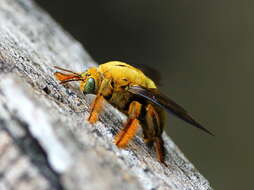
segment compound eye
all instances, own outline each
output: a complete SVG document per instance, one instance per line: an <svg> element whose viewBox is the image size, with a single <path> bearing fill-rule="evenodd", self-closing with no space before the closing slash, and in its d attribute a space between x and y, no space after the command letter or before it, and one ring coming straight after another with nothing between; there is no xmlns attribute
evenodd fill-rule
<svg viewBox="0 0 254 190"><path fill-rule="evenodd" d="M95 82L94 78L88 78L84 87L84 89L83 93L86 94L91 94L95 93Z"/></svg>

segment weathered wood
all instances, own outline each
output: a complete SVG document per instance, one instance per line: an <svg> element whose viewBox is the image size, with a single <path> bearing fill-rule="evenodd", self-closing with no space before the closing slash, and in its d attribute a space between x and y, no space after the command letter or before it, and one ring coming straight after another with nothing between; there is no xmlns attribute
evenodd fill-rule
<svg viewBox="0 0 254 190"><path fill-rule="evenodd" d="M94 96L84 97L77 89L77 85L60 85L53 77L53 66L56 65L76 71L81 71L95 64L80 44L76 41L30 0L1 0L0 7L0 128L0 189L147 189L198 190L212 189L207 181L184 156L168 136L164 134L164 138L167 152L166 161L168 168L156 161L153 150L149 150L144 144L141 137L136 137L126 150L116 148L113 142L113 137L122 125L121 124L126 117L107 103L99 122L94 125L90 125L86 121L89 103Z"/></svg>

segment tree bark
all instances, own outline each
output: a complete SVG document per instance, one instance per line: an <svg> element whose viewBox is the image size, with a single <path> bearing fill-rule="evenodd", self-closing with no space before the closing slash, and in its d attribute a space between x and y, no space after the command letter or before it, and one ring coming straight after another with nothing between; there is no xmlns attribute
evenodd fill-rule
<svg viewBox="0 0 254 190"><path fill-rule="evenodd" d="M165 141L167 167L157 161L154 151L146 147L141 137L137 136L130 144L127 149L118 149L113 142L113 138L127 117L107 103L98 123L90 125L86 120L90 103L94 96L84 96L77 90L77 84L60 85L53 77L54 70L53 66L58 66L78 72L96 64L86 52L80 43L75 40L66 32L46 13L30 0L1 0L0 7L0 127L0 189L109 189L140 189L203 190L212 189L207 181L194 167L166 134L162 135Z"/></svg>

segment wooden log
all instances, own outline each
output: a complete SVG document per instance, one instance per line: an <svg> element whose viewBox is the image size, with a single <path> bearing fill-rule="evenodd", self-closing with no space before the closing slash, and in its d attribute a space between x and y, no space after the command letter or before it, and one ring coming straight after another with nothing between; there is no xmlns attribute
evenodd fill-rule
<svg viewBox="0 0 254 190"><path fill-rule="evenodd" d="M209 183L185 157L169 137L165 133L163 136L166 148L166 161L168 167L162 165L156 160L154 151L146 147L141 137L137 136L126 150L117 148L113 142L113 137L122 126L122 122L126 119L124 115L110 105L106 105L99 122L91 126L86 120L91 100L94 96L84 97L77 89L77 84L61 85L53 78L54 65L80 72L96 64L86 52L80 43L75 40L56 23L47 13L42 10L30 0L1 0L0 7L0 141L0 189L109 189L140 189L203 190L212 189Z"/></svg>

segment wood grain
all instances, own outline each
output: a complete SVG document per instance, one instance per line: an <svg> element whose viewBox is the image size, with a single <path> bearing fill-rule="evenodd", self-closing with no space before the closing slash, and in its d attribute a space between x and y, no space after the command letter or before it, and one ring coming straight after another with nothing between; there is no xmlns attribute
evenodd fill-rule
<svg viewBox="0 0 254 190"><path fill-rule="evenodd" d="M126 149L120 149L113 143L115 134L119 131L126 117L110 105L106 105L99 122L91 126L86 120L88 115L89 105L94 96L84 97L77 89L77 84L69 84L61 85L53 78L54 66L58 66L78 72L96 64L86 52L82 45L74 39L55 22L49 15L30 0L1 0L0 7L0 128L0 189L116 189L142 189L201 190L211 190L209 183L185 157L169 137L165 133L163 137L165 141L167 167L157 162L154 151L149 149L145 146L141 137L137 136Z"/></svg>

